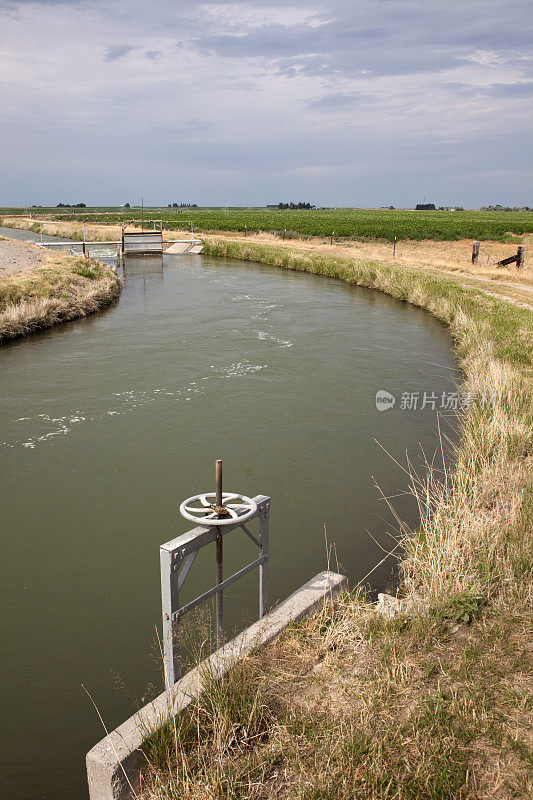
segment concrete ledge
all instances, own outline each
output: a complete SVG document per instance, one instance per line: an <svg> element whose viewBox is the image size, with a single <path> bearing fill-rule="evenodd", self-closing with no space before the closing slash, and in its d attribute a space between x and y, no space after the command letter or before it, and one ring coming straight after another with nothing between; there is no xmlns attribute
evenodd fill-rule
<svg viewBox="0 0 533 800"><path fill-rule="evenodd" d="M146 762L141 748L147 733L156 730L162 726L169 716L182 713L202 691L204 674L222 677L231 666L254 650L272 641L290 624L310 614L328 598L347 586L347 578L336 573L325 571L318 574L260 620L252 625L180 679L172 689L164 692L104 738L88 752L86 759L90 800L126 800L132 797L138 784L139 769Z"/></svg>

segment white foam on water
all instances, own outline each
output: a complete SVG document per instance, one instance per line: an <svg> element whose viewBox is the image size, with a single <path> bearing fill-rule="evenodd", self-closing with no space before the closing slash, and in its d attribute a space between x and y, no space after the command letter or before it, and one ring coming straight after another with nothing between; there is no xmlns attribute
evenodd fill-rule
<svg viewBox="0 0 533 800"><path fill-rule="evenodd" d="M261 340L267 340L278 344L282 347L286 348L294 346L292 341L279 338L268 332L259 330L253 330L254 334Z"/></svg>
<svg viewBox="0 0 533 800"><path fill-rule="evenodd" d="M157 400L172 398L179 402L181 400L190 401L193 395L202 395L205 391L205 381L247 376L258 372L266 368L268 364L253 364L245 359L222 367L210 366L214 373L199 377L181 388L171 391L159 387L151 390L141 390L131 389L112 393L110 399L114 398L116 407L92 416L79 410L63 416L55 416L45 413L38 414L33 417L21 417L12 421L16 423L27 423L34 431L36 426L46 423L51 429L41 433L33 433L13 442L1 442L0 446L5 447L21 446L33 450L37 445L52 441L57 437L69 434L74 426L89 422L97 422L110 417L128 414Z"/></svg>

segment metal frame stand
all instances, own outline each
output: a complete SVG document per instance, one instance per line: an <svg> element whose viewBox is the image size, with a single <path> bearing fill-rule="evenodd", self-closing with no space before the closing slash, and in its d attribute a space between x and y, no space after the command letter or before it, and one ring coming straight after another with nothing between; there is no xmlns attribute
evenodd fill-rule
<svg viewBox="0 0 533 800"><path fill-rule="evenodd" d="M199 526L176 538L160 546L161 583L165 687L170 688L181 676L180 648L178 634L179 622L186 613L216 595L216 608L217 648L223 644L223 592L225 588L259 566L259 619L268 612L269 513L270 509L270 497L260 495L253 498L257 505L257 510L251 519L257 517L259 521L259 539L248 529L246 524L240 524L220 526ZM188 574L200 549L214 541L216 542L216 585L185 605L180 606L179 595ZM223 536L240 527L259 549L259 557L240 570L224 580L222 571L223 561ZM217 466L217 494L219 487L221 492L221 466L219 482Z"/></svg>

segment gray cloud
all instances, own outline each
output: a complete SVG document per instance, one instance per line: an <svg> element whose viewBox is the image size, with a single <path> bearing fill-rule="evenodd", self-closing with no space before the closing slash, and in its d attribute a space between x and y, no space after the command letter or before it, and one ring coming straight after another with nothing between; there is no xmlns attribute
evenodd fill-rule
<svg viewBox="0 0 533 800"><path fill-rule="evenodd" d="M436 72L456 66L458 61L469 61L474 50L497 50L512 58L515 50L531 45L533 31L531 17L525 4L517 0L503 7L500 0L487 0L482 6L476 2L467 3L451 0L445 4L431 0L424 4L416 0L360 0L356 3L334 0L328 6L327 18L322 7L313 2L290 4L296 8L309 8L322 16L322 24L316 24L316 19L294 24L269 24L198 37L192 42L201 53L230 58L263 57L275 62L280 73L288 77L304 74L309 76L338 74L354 76L364 73L376 76Z"/></svg>
<svg viewBox="0 0 533 800"><path fill-rule="evenodd" d="M529 97L533 96L533 82L518 82L516 83L507 83L493 84L488 90L489 93L496 97L509 98L514 98Z"/></svg>
<svg viewBox="0 0 533 800"><path fill-rule="evenodd" d="M408 205L431 193L439 204L503 203L532 205L526 166L530 158L528 105L516 101L531 96L533 64L530 0L382 0L236 0L201 0L152 0L148 14L144 2L131 0L0 0L0 28L4 34L0 70L6 80L0 114L3 202L37 202L69 195L69 180L87 187L87 201L121 202L142 184L155 202L175 199L176 184L186 200L203 203L257 203L298 196L319 204ZM507 181L501 176L518 172L525 177ZM463 176L474 173L480 177L474 182Z"/></svg>
<svg viewBox="0 0 533 800"><path fill-rule="evenodd" d="M134 50L138 49L138 45L132 45L124 44L122 45L113 45L108 47L103 56L103 60L107 62L112 62L117 60L125 56Z"/></svg>
<svg viewBox="0 0 533 800"><path fill-rule="evenodd" d="M370 102L373 99L371 95L362 93L350 93L346 94L340 93L331 93L309 102L308 107L315 110L340 111L353 108L359 105Z"/></svg>

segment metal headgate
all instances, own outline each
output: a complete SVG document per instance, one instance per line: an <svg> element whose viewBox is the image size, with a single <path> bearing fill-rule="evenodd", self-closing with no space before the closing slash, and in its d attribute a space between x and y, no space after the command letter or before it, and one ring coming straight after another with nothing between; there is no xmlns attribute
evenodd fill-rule
<svg viewBox="0 0 533 800"><path fill-rule="evenodd" d="M161 230L155 231L141 231L127 232L123 231L122 236L122 252L125 254L163 254L163 235Z"/></svg>
<svg viewBox="0 0 533 800"><path fill-rule="evenodd" d="M176 538L160 546L161 583L163 627L164 667L166 689L170 687L181 677L181 664L179 638L179 623L184 615L212 597L216 595L217 629L217 646L221 646L222 618L222 593L225 588L259 566L259 618L263 617L268 611L268 548L270 497L259 495L250 501L256 509L247 514L246 522L258 517L259 523L258 537L251 532L245 524L239 522L237 517L234 524L199 526ZM200 549L213 542L217 544L217 585L180 607L179 595L188 574ZM240 570L224 580L222 578L222 537L240 527L244 532L259 548L259 557ZM228 494L224 496L224 502L241 496Z"/></svg>

